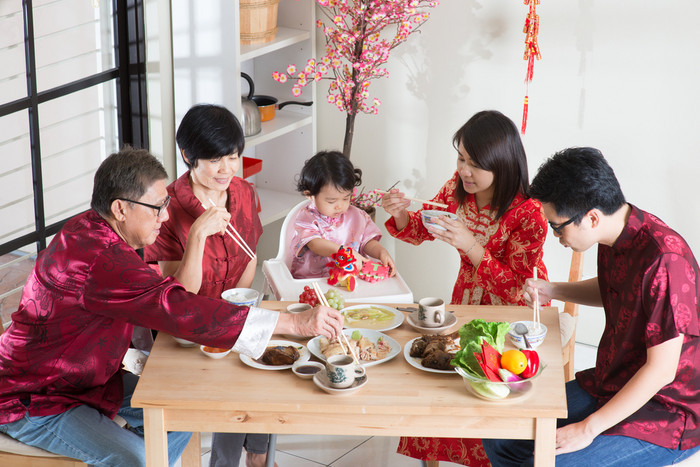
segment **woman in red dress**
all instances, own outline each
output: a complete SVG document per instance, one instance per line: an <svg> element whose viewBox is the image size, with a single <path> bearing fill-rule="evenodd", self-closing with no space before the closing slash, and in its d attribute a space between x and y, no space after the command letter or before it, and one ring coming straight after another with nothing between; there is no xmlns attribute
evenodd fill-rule
<svg viewBox="0 0 700 467"><path fill-rule="evenodd" d="M453 144L457 152L457 171L443 186L432 200L447 205L446 211L457 214L459 221L440 216L435 222L446 230L427 228L422 223L420 211L412 212L407 210L410 203L399 190L394 189L382 198L382 207L392 216L385 224L389 234L401 240L417 245L424 241L441 240L455 247L460 257L460 268L451 299L452 304L491 305L527 305L521 294L525 280L533 275L533 269L537 267L538 277L548 277L542 260L544 243L547 231L547 222L540 203L526 196L529 183L526 155L517 127L508 117L497 111L482 111L470 118L454 135ZM397 452L424 460L442 460L473 466L485 466L490 465L479 440L454 438L424 438L402 437Z"/></svg>
<svg viewBox="0 0 700 467"><path fill-rule="evenodd" d="M239 169L245 142L243 131L237 119L227 108L202 103L188 110L178 128L176 139L183 159L189 170L167 187L170 197L170 219L162 225L160 234L153 245L146 247L143 258L150 263L157 262L164 277L174 274L180 268L192 224L212 203L227 210L231 215L230 222L254 252L262 231L262 226L258 215L254 188L245 180L235 176ZM224 290L240 287L250 288L254 277L256 264L229 235L215 235L207 238L202 255L201 286L197 294L219 299ZM265 465L269 434L214 433L210 466L238 466L242 448L246 448L246 463L248 467Z"/></svg>

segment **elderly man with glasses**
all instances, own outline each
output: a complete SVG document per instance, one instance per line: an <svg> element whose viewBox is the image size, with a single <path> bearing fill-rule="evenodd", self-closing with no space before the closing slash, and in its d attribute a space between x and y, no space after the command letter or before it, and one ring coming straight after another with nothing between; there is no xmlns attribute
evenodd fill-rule
<svg viewBox="0 0 700 467"><path fill-rule="evenodd" d="M154 242L164 221L168 219L165 169L148 151L127 148L106 158L95 174L91 209L70 219L39 256L24 288L18 310L12 316L12 324L0 338L0 431L22 442L95 465L145 466L142 410L129 407L130 397L138 378L121 370L121 361L127 351L135 325L158 330L205 345L228 349L257 358L264 352L272 333L336 336L343 328L342 314L328 307L319 307L302 314L284 314L253 307L242 307L191 293L200 286L203 249L207 236L223 233L231 215L224 208L210 207L192 226L180 270L165 279L143 262L136 250ZM170 432L168 445L170 466L178 459L191 434ZM131 429L123 429L110 420L118 414L128 421Z"/></svg>

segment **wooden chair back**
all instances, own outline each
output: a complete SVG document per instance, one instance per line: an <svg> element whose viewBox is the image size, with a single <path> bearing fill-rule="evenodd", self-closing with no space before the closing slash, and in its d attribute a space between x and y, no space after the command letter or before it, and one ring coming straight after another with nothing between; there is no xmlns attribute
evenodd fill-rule
<svg viewBox="0 0 700 467"><path fill-rule="evenodd" d="M566 381L572 380L575 373L574 364L575 339L579 304L570 302L565 302L563 313L569 313L575 321L574 330L569 340L564 346L562 351L563 355L564 368ZM581 280L583 267L583 252L572 251L572 254L568 282L577 282Z"/></svg>

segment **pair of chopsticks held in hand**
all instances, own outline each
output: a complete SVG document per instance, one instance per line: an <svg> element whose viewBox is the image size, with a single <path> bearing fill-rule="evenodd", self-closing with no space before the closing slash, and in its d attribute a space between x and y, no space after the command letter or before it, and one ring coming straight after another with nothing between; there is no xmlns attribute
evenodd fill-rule
<svg viewBox="0 0 700 467"><path fill-rule="evenodd" d="M241 235L237 231L229 221L227 227L226 232L239 246L251 259L256 259L256 256L252 249L249 247ZM209 201L213 207L218 206L212 201L214 200L209 199Z"/></svg>
<svg viewBox="0 0 700 467"><path fill-rule="evenodd" d="M431 201L424 200L417 198L407 197L403 197L406 199L414 202L418 202L424 204L440 207L445 209L448 208L448 205ZM387 190L383 190L375 189L374 192L384 194L389 194L391 190L400 182L398 181Z"/></svg>
<svg viewBox="0 0 700 467"><path fill-rule="evenodd" d="M340 331L341 337L338 341L345 354L348 355L348 349L356 364L359 364L359 360L355 354L346 336L342 330ZM318 283L313 281L312 285L319 301L322 306L330 307ZM343 344L343 340L345 341L345 345L347 346L347 351Z"/></svg>

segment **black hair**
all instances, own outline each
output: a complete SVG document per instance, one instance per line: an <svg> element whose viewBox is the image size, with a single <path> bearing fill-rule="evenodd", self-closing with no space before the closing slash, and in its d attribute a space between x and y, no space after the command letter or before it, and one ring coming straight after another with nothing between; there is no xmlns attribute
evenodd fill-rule
<svg viewBox="0 0 700 467"><path fill-rule="evenodd" d="M340 190L351 191L355 187L360 185L362 172L359 168L355 168L350 160L344 156L341 152L335 151L321 151L306 161L301 171L297 184L297 190L303 194L310 196L316 196L325 185L332 184Z"/></svg>
<svg viewBox="0 0 700 467"><path fill-rule="evenodd" d="M90 207L104 218L111 216L111 203L118 198L123 198L137 200L142 197L153 183L167 178L167 173L162 164L145 149L136 149L126 144L119 152L112 154L101 163L94 176L93 190Z"/></svg>
<svg viewBox="0 0 700 467"><path fill-rule="evenodd" d="M453 146L458 150L460 142L469 156L477 166L494 174L494 193L490 204L492 212L496 212L496 219L500 218L509 207L516 194L520 193L526 197L529 179L526 155L517 126L510 119L500 112L493 110L487 110L476 113L453 135ZM463 202L467 194L462 184L458 182L455 195L459 203Z"/></svg>
<svg viewBox="0 0 700 467"><path fill-rule="evenodd" d="M577 219L573 222L578 225L585 214L592 209L598 209L608 216L621 208L626 202L618 181L612 169L605 159L600 150L589 147L576 147L563 150L555 154L541 165L529 189L530 196L544 203L552 204L558 216Z"/></svg>
<svg viewBox="0 0 700 467"><path fill-rule="evenodd" d="M190 108L181 121L176 134L176 141L181 151L184 161L189 168L194 167L199 159L211 160L234 154L242 155L245 144L245 138L243 130L237 118L225 107L209 104L199 104Z"/></svg>

